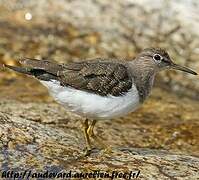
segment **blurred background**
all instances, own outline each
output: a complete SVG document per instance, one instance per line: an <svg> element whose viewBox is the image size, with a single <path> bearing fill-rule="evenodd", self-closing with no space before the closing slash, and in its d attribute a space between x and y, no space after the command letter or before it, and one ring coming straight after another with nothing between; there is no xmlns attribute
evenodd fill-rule
<svg viewBox="0 0 199 180"><path fill-rule="evenodd" d="M102 0L61 0L57 1L49 0L32 1L20 0L0 0L0 63L15 63L19 57L29 57L41 59L50 59L64 63L80 59L102 57L132 58L143 49L147 47L159 47L166 48L175 62L192 68L199 71L199 34L198 30L199 26L199 19L198 15L199 9L199 2L196 0L180 0L176 1L166 0L154 0L152 4L150 0L127 0L123 1L119 0L110 1ZM170 91L175 91L179 94L186 95L192 98L199 99L199 81L194 77L189 74L174 72L164 72L159 76L160 80L156 84Z"/></svg>
<svg viewBox="0 0 199 180"><path fill-rule="evenodd" d="M128 59L132 59L143 49L150 46L165 48L176 63L189 67L198 72L199 72L199 0L178 0L174 1L170 0L92 0L61 0L57 1L51 0L0 0L0 63L19 65L18 60L21 57L26 57L52 60L63 63L100 57L104 57ZM134 129L132 135L128 134L129 138L125 139L125 135L123 130L118 136L118 141L108 138L113 144L122 143L139 147L146 147L165 148L198 154L199 146L199 136L197 133L199 130L199 81L198 77L181 72L173 71L166 71L160 73L156 79L155 86L152 95L147 103L139 110L135 113L130 114L125 121L117 120L118 128L130 128L128 132ZM0 99L7 99L16 100L22 102L54 102L48 95L46 89L33 79L1 68L0 75ZM112 136L116 137L118 131L113 129ZM124 127L119 126L122 121Z"/></svg>

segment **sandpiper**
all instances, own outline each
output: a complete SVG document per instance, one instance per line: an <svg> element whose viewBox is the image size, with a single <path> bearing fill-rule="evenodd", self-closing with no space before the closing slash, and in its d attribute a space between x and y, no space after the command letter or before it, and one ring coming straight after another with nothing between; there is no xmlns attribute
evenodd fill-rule
<svg viewBox="0 0 199 180"><path fill-rule="evenodd" d="M100 58L67 64L58 64L54 62L45 60L40 60L25 58L20 61L25 67L16 67L5 65L7 67L18 72L33 76L39 80L44 85L48 88L50 94L61 104L67 109L85 117L84 126L84 133L87 144L87 150L91 150L91 143L90 139L92 138L98 142L105 148L105 144L100 139L100 138L94 134L93 129L98 120L110 119L122 116L137 109L146 99L150 94L154 79L155 76L159 71L167 69L177 69L197 76L197 73L185 67L178 65L171 61L169 55L165 50L158 48L146 48L136 58L130 61L124 61L116 59L102 59ZM88 120L92 122L89 124Z"/></svg>

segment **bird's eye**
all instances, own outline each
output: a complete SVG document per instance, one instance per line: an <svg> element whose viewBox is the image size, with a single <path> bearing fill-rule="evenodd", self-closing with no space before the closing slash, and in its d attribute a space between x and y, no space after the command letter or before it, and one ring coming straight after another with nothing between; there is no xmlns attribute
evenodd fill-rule
<svg viewBox="0 0 199 180"><path fill-rule="evenodd" d="M159 61L163 58L158 54L155 54L153 57L154 60Z"/></svg>

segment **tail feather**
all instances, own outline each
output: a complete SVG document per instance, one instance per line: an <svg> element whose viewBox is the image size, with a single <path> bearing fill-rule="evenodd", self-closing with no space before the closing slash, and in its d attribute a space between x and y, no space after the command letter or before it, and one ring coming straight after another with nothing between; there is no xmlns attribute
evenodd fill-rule
<svg viewBox="0 0 199 180"><path fill-rule="evenodd" d="M33 76L37 78L38 79L48 81L52 79L56 80L58 79L57 75L59 70L63 69L62 68L62 65L57 64L49 61L44 60L38 61L40 60L26 58L21 60L20 59L20 63L24 65L26 65L26 67L18 67L7 65L4 64L4 67L6 67L17 72Z"/></svg>
<svg viewBox="0 0 199 180"><path fill-rule="evenodd" d="M3 65L4 67L8 68L17 72L25 74L32 75L29 68L21 67L17 67L4 64Z"/></svg>

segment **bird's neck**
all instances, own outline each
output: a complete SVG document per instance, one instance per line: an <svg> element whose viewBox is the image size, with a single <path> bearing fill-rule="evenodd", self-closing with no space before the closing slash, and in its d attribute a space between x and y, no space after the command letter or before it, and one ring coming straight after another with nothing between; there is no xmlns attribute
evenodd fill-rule
<svg viewBox="0 0 199 180"><path fill-rule="evenodd" d="M132 78L137 88L139 95L141 104L147 98L151 91L153 85L154 79L156 72L156 71L153 64L148 64L145 62L140 62L135 60L130 62L130 66L132 74Z"/></svg>

